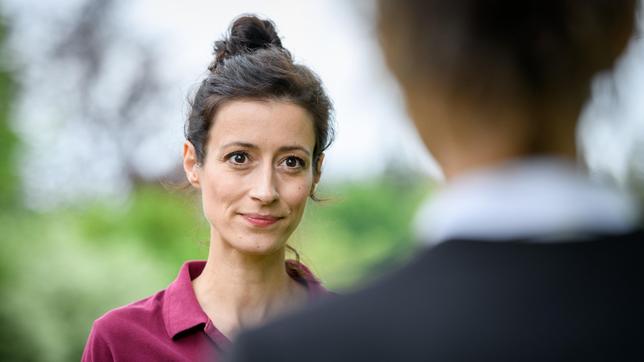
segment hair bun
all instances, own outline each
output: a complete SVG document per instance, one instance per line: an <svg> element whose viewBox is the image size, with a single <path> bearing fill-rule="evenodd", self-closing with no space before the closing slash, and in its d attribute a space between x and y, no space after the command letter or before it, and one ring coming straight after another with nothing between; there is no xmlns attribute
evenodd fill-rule
<svg viewBox="0 0 644 362"><path fill-rule="evenodd" d="M276 31L274 23L269 20L264 20L252 15L248 15L237 18L230 27L228 36L221 40L216 41L214 47L215 58L208 68L211 72L227 58L241 54L250 53L259 49L264 49L272 46L282 48L282 43Z"/></svg>

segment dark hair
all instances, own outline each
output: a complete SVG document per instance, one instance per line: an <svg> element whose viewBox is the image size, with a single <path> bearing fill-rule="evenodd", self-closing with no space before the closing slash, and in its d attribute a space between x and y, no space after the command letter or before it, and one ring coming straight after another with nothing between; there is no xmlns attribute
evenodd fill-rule
<svg viewBox="0 0 644 362"><path fill-rule="evenodd" d="M402 82L420 85L430 82L439 85L449 92L484 102L506 100L511 97L530 102L539 102L565 95L585 99L593 75L611 66L624 47L634 25L636 0L530 0L526 1L504 0L405 0L379 0L379 29L384 49L391 67Z"/></svg>
<svg viewBox="0 0 644 362"><path fill-rule="evenodd" d="M191 108L184 130L186 139L194 146L198 163L202 164L206 156L206 146L209 132L217 112L224 103L242 99L272 99L288 101L298 105L307 110L312 117L315 134L315 145L313 153L314 174L320 171L315 167L320 156L333 140L333 128L331 120L332 106L317 75L307 67L294 62L290 52L284 48L272 22L248 14L235 19L229 29L229 33L222 39L215 42L214 49L215 58L208 68L210 73L202 82L191 102Z"/></svg>

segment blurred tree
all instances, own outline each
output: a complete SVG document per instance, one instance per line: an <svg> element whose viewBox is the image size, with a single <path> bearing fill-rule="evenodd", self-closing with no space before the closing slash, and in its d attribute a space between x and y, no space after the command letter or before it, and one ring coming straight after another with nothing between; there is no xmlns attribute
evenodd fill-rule
<svg viewBox="0 0 644 362"><path fill-rule="evenodd" d="M18 138L12 129L10 120L12 107L17 87L12 74L8 53L5 49L9 25L4 15L0 12L0 228L2 232L0 239L3 251L0 255L0 314L0 361L36 361L39 351L38 345L31 348L22 348L24 344L17 342L20 347L16 348L15 341L28 341L29 333L15 317L14 312L7 304L7 296L11 288L11 278L14 271L9 260L14 257L9 246L10 241L7 235L12 213L20 207L20 184L16 166L16 151L19 144Z"/></svg>
<svg viewBox="0 0 644 362"><path fill-rule="evenodd" d="M99 198L125 200L129 192L139 185L162 180L174 180L178 176L182 117L177 100L185 96L172 84L174 75L161 66L164 55L158 38L140 31L133 31L130 16L132 3L121 0L81 0L53 5L44 2L14 9L12 15L15 25L11 42L17 63L24 71L19 80L21 95L16 104L16 122L25 141L25 151L20 163L23 185L29 206L49 208ZM172 144L172 135L176 135L177 144Z"/></svg>
<svg viewBox="0 0 644 362"><path fill-rule="evenodd" d="M0 206L0 212L6 212L14 208L18 205L20 197L19 192L19 180L15 166L16 155L16 151L18 144L18 139L11 128L10 121L10 114L12 103L15 98L16 86L9 68L9 64L8 53L4 49L7 31L7 26L5 18L0 13Z"/></svg>
<svg viewBox="0 0 644 362"><path fill-rule="evenodd" d="M127 29L113 24L119 15L118 11L120 4L118 0L87 0L76 14L70 14L69 25L55 41L56 45L51 50L51 57L45 58L53 59L56 67L63 69L72 64L79 73L75 90L79 115L92 129L91 134L106 136L113 145L120 173L133 183L144 182L147 176L140 168L133 164L131 155L140 143L154 135L154 120L149 117L150 108L162 100L162 87L157 60L159 56L152 44L133 38L127 33ZM122 64L108 64L118 52L130 49L129 55L121 59L129 63L130 71L111 74L113 66L126 67ZM111 94L105 92L106 83L115 81L109 78L117 75L120 89ZM106 96L110 99L107 103Z"/></svg>

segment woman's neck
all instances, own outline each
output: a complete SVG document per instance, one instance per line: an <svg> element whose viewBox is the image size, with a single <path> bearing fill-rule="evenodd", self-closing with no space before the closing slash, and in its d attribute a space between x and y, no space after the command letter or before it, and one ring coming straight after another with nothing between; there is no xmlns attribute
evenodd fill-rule
<svg viewBox="0 0 644 362"><path fill-rule="evenodd" d="M305 288L292 279L287 273L285 267L285 252L283 248L272 254L259 256L240 253L225 242L212 237L207 263L202 273L193 280L193 286L198 302L216 327L230 339L238 330L259 324L276 315L284 312L300 304L306 299L307 293Z"/></svg>

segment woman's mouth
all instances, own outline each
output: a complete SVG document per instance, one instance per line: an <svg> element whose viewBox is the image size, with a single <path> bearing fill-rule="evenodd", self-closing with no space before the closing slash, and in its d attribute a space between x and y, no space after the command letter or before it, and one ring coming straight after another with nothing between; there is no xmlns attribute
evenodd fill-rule
<svg viewBox="0 0 644 362"><path fill-rule="evenodd" d="M249 214L241 214L248 222L254 226L259 227L266 227L270 226L274 224L283 218L278 216L258 214L253 214L247 213Z"/></svg>

